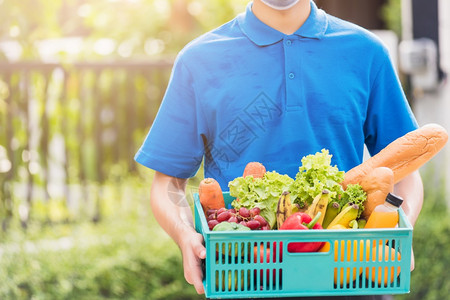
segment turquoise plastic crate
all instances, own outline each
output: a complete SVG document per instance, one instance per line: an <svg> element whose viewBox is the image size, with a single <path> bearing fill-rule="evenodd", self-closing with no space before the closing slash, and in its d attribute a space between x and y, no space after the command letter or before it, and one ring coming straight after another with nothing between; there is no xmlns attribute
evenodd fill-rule
<svg viewBox="0 0 450 300"><path fill-rule="evenodd" d="M398 294L408 293L410 289L410 273L412 234L412 227L401 209L399 227L394 229L330 230L296 230L280 231L276 230L243 232L218 232L210 231L197 194L194 197L195 207L195 226L197 231L203 235L207 254L204 263L204 276L203 281L206 297L220 299L233 298L319 296ZM307 242L322 241L330 243L330 250L326 252L292 253L287 252L287 245L292 242ZM371 247L377 244L385 244L393 249L391 255L384 253L384 247ZM228 193L224 193L225 202L228 208L233 199Z"/></svg>

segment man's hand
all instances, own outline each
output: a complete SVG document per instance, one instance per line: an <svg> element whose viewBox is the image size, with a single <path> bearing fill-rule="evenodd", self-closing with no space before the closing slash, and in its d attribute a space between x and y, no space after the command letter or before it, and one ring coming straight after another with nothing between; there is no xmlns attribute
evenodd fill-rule
<svg viewBox="0 0 450 300"><path fill-rule="evenodd" d="M180 248L183 259L184 275L187 282L193 284L198 294L203 294L204 290L202 280L201 260L205 258L206 254L206 250L203 244L203 239L202 235L196 232L193 225L193 221L192 212L186 199L185 190L187 180L166 175L162 173L156 172L153 180L151 192L151 205L153 213L156 219L161 226L177 244Z"/></svg>
<svg viewBox="0 0 450 300"><path fill-rule="evenodd" d="M193 230L190 230L184 234L179 246L181 250L183 259L184 274L186 281L194 286L198 294L204 294L204 289L202 281L203 274L202 273L201 264L202 264L201 260L206 258L206 250L203 244L203 236Z"/></svg>
<svg viewBox="0 0 450 300"><path fill-rule="evenodd" d="M406 177L401 181L395 185L394 193L402 197L404 200L402 207L410 223L414 226L417 219L421 210L423 202L423 185L420 174L417 170ZM411 247L411 271L414 270L415 264L413 249Z"/></svg>

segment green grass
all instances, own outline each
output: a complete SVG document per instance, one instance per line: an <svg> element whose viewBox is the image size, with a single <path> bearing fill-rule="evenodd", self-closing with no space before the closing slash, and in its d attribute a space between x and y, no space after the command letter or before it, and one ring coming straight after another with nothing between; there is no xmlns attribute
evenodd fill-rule
<svg viewBox="0 0 450 300"><path fill-rule="evenodd" d="M180 251L176 246L151 218L128 217L128 218L111 218L99 224L83 223L72 227L69 233L58 238L53 234L49 239L46 235L32 241L26 241L24 236L23 242L12 242L5 244L0 263L0 299L196 299L195 290L184 281ZM64 232L68 229L56 228L56 231Z"/></svg>
<svg viewBox="0 0 450 300"><path fill-rule="evenodd" d="M151 172L144 176L122 178L120 186L114 183L102 187L101 209L103 217L100 222L94 223L78 218L65 222L41 223L48 214L49 207L43 207L42 215L34 214L34 221L29 223L27 230L22 229L17 218L13 221L7 235L2 237L0 244L0 299L153 299L200 299L204 298L197 295L194 288L184 280L180 250L155 221L150 210L149 199L150 184L152 176ZM62 212L55 211L56 215L67 214L66 208L62 207ZM191 186L196 184L195 178Z"/></svg>

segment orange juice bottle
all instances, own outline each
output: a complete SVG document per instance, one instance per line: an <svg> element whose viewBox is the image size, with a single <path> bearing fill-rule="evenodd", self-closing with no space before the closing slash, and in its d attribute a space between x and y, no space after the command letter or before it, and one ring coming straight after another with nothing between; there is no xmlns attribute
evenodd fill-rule
<svg viewBox="0 0 450 300"><path fill-rule="evenodd" d="M398 209L403 202L402 198L393 194L389 193L384 203L375 207L375 208L369 217L366 224L364 228L393 228L397 225L399 220Z"/></svg>

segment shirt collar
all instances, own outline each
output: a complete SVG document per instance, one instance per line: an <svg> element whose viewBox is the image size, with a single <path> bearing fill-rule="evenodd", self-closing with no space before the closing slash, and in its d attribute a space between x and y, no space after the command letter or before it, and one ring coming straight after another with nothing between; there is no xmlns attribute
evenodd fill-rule
<svg viewBox="0 0 450 300"><path fill-rule="evenodd" d="M267 25L258 19L252 12L252 1L247 6L245 13L238 16L238 22L243 33L258 46L265 46L273 44L283 39L287 35ZM302 37L320 39L322 38L327 28L327 18L325 12L317 8L316 4L311 0L311 11L309 16L305 22L294 34Z"/></svg>

